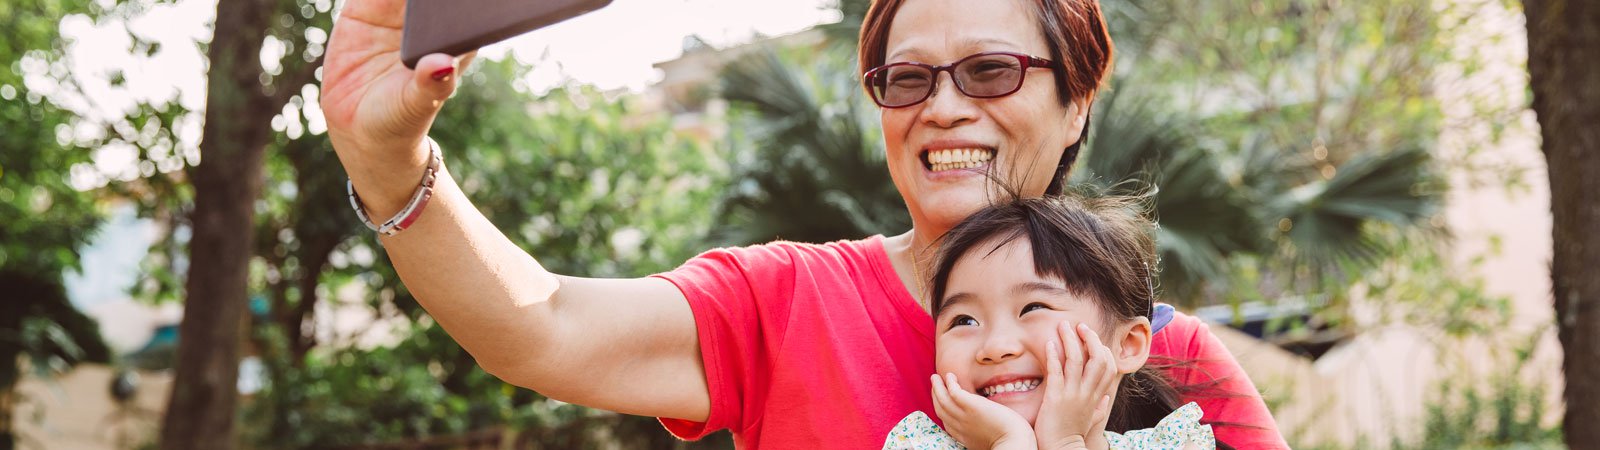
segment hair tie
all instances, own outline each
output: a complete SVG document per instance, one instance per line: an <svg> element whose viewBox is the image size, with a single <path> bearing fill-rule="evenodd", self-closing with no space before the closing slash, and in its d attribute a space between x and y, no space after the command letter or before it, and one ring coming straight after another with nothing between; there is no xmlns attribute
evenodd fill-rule
<svg viewBox="0 0 1600 450"><path fill-rule="evenodd" d="M1160 331L1174 319L1175 308L1170 305L1162 303L1156 303L1153 307L1151 317L1152 335Z"/></svg>

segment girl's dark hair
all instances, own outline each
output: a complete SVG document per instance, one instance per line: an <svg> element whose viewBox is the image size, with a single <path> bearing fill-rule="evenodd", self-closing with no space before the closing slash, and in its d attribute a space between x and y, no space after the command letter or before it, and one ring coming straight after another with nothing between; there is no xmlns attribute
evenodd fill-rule
<svg viewBox="0 0 1600 450"><path fill-rule="evenodd" d="M1086 97L1097 91L1108 74L1112 62L1114 47L1098 0L1030 0L1038 28L1043 34L1049 50L1048 58L1059 63L1052 70L1056 83L1058 98L1063 106ZM874 0L865 15L859 41L858 59L862 73L886 63L887 44L893 19L905 0ZM1063 152L1046 194L1054 195L1062 193L1064 180L1075 161L1086 138L1089 125L1087 118L1080 138ZM870 89L863 79L863 89Z"/></svg>
<svg viewBox="0 0 1600 450"><path fill-rule="evenodd" d="M1033 256L1033 267L1038 276L1062 281L1069 292L1098 301L1104 312L1103 330L1139 317L1149 318L1154 307L1155 247L1153 233L1155 225L1143 216L1145 198L1069 194L1039 198L1018 198L997 202L969 216L942 237L931 284L932 306L935 317L943 309L947 283L956 261L969 254L986 255L1017 239L1026 239ZM1180 391L1163 375L1163 369L1182 364L1149 364L1123 379L1114 400L1106 430L1119 432L1152 427L1180 406Z"/></svg>

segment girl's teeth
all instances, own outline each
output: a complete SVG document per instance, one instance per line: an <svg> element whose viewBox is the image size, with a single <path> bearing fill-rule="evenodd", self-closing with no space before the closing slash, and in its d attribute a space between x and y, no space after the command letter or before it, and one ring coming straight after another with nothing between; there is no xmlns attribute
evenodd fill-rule
<svg viewBox="0 0 1600 450"><path fill-rule="evenodd" d="M988 396L992 396L997 394L1014 392L1031 391L1040 384L1040 380L1025 380L1012 382L1000 385L993 386L983 389L983 395Z"/></svg>

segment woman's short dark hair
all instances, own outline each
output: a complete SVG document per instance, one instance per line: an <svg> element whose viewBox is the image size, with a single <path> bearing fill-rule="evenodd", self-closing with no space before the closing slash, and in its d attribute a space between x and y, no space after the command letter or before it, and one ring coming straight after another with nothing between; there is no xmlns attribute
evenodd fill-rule
<svg viewBox="0 0 1600 450"><path fill-rule="evenodd" d="M1043 34L1049 50L1049 58L1060 63L1053 70L1059 100L1063 106L1097 92L1110 70L1114 47L1098 0L1029 0L1039 28ZM893 18L906 0L874 0L867 12L861 29L858 58L862 72L885 64L888 39ZM1046 194L1055 195L1062 191L1063 181L1076 159L1087 136L1088 124L1086 119L1083 132L1078 140L1064 151Z"/></svg>

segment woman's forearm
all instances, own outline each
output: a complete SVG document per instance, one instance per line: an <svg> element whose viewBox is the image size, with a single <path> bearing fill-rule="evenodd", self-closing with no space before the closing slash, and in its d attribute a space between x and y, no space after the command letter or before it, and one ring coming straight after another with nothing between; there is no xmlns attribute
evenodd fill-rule
<svg viewBox="0 0 1600 450"><path fill-rule="evenodd" d="M402 281L432 317L490 373L503 380L566 402L633 414L703 421L709 413L709 398L692 314L678 289L661 279L607 280L564 277L548 272L530 255L509 240L471 204L446 170L436 181L434 197L415 224L399 234L381 239ZM405 200L390 200L392 209Z"/></svg>
<svg viewBox="0 0 1600 450"><path fill-rule="evenodd" d="M471 204L446 169L436 180L434 195L416 222L405 231L382 239L385 250L407 288L430 315L488 371L501 374L522 360L538 357L551 340L548 332L552 327L530 325L551 322L549 300L559 287L559 278L546 270L530 255L514 244ZM383 209L372 210L373 217L389 217L405 200L382 199Z"/></svg>

